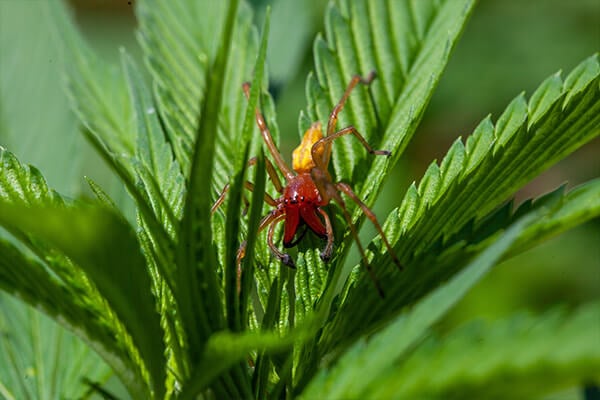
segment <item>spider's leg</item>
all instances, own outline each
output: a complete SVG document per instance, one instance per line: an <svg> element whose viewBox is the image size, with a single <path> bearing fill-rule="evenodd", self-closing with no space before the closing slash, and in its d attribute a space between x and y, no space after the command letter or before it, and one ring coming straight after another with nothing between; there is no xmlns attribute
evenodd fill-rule
<svg viewBox="0 0 600 400"><path fill-rule="evenodd" d="M223 188L219 196L211 208L211 214L214 214L224 201L227 193L230 187L228 182ZM276 207L277 203L269 194L265 193L264 196L264 201L271 206ZM247 190L252 191L254 190L254 186L251 182L247 181L244 184L244 186Z"/></svg>
<svg viewBox="0 0 600 400"><path fill-rule="evenodd" d="M279 178L271 162L265 157L266 166L268 175L275 187L278 192L281 194L283 189ZM220 192L219 196L211 208L211 215L220 207L220 205L224 202L226 195L229 190L230 185L227 183ZM270 205L275 206L277 205L274 199L266 193L265 194L264 201ZM248 161L247 165L248 167L256 165L257 159L256 157L251 157ZM245 186L247 190L253 191L254 185L249 182L245 182ZM245 200L245 201L247 205L247 200Z"/></svg>
<svg viewBox="0 0 600 400"><path fill-rule="evenodd" d="M275 228L278 222L282 221L285 217L285 213L281 213L274 218L270 222L267 239L267 243L270 249L276 257L280 259L282 263L289 267L294 269L296 268L293 260L290 255L279 250L274 243L273 239Z"/></svg>
<svg viewBox="0 0 600 400"><path fill-rule="evenodd" d="M264 141L276 164L286 179L289 180L294 177L294 174L285 161L276 146L266 123L264 117L258 107L255 110L256 121ZM246 97L248 99L250 95L250 84L246 82L243 85L243 90Z"/></svg>
<svg viewBox="0 0 600 400"><path fill-rule="evenodd" d="M342 110L352 91L357 84L360 83L367 85L371 83L375 79L376 75L375 71L371 71L365 78L359 75L354 75L341 98L334 108L330 114L327 127L327 136L333 134L337 123L338 115Z"/></svg>
<svg viewBox="0 0 600 400"><path fill-rule="evenodd" d="M325 223L327 239L327 243L320 255L322 260L326 262L329 261L332 255L334 238L333 230L331 222L329 217L325 210L318 208L318 212L323 216Z"/></svg>
<svg viewBox="0 0 600 400"><path fill-rule="evenodd" d="M404 269L396 255L392 247L388 241L385 234L382 229L374 213L361 201L348 184L340 182L335 185L338 190L344 193L356 203L361 209L366 216L373 224L378 232L384 243L393 261L400 270Z"/></svg>
<svg viewBox="0 0 600 400"><path fill-rule="evenodd" d="M280 209L277 209L264 216L261 220L257 231L257 235L267 227L271 224L273 224L285 216ZM244 240L240 245L237 252L236 258L238 281L238 293L241 280L241 263L243 258L245 257L247 244L247 240Z"/></svg>
<svg viewBox="0 0 600 400"><path fill-rule="evenodd" d="M362 83L366 85L370 84L376 76L375 71L371 71L365 78L359 75L354 75L341 98L330 113L325 137L332 136L335 132L339 114L343 109L352 91L358 83ZM315 147L313 146L312 156L317 166L324 169L329 163L331 152L331 141L324 141L319 144L320 151L316 152L314 151ZM319 158L315 157L316 153L320 155Z"/></svg>
<svg viewBox="0 0 600 400"><path fill-rule="evenodd" d="M311 150L311 154L316 166L322 169L326 169L329 162L329 153L326 151L327 147L331 146L331 142L336 139L345 135L351 134L359 140L359 141L370 154L377 155L390 156L392 152L385 150L376 150L372 149L366 140L358 131L354 126L349 126L322 138L313 144Z"/></svg>
<svg viewBox="0 0 600 400"><path fill-rule="evenodd" d="M267 172L269 177L278 193L283 193L283 187L280 180L278 175L273 165L269 159L264 157ZM256 165L257 159L256 157L253 157L248 160L248 166L252 166Z"/></svg>
<svg viewBox="0 0 600 400"><path fill-rule="evenodd" d="M321 192L322 196L326 195L328 199L333 199L340 205L344 217L351 231L351 233L355 241L364 264L381 298L384 298L384 293L379 281L376 276L368 260L364 249L360 241L356 228L352 222L352 219L346 207L346 204L339 192L337 186L328 181L316 182L317 186ZM318 169L314 167L313 172ZM324 189L325 193L322 193Z"/></svg>

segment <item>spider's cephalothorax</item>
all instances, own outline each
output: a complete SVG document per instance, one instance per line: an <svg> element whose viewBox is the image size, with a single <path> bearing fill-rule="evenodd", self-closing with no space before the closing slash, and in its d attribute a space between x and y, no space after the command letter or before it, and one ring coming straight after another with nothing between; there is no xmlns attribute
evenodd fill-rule
<svg viewBox="0 0 600 400"><path fill-rule="evenodd" d="M321 258L326 261L330 259L332 254L334 237L330 219L323 207L329 204L332 199L340 205L345 219L356 242L364 263L381 296L383 292L371 268L341 194L345 194L361 208L365 215L375 226L396 265L402 268L381 227L372 211L359 199L348 184L341 182L333 182L328 170L331 153L332 141L344 135L351 134L357 138L370 154L390 156L390 152L383 150L373 150L359 132L352 125L336 131L337 119L352 90L359 83L368 84L376 77L373 71L365 79L356 74L352 79L342 97L330 114L325 136L320 122L316 122L305 132L302 142L293 152L293 169L289 168L275 145L264 119L259 109L255 110L257 123L268 150L285 180L284 186L272 163L266 158L267 172L276 189L281 195L277 200L265 193L265 202L273 207L272 211L262 218L259 227L259 232L268 228L267 243L272 252L285 264L293 268L295 264L290 256L279 249L273 242L275 227L279 222L284 221L284 231L283 244L286 248L294 246L302 238L303 234L297 235L299 227L306 226L320 237L326 239L327 243L321 254ZM213 213L224 200L229 185L226 186L212 208ZM245 255L245 241L238 252L238 261ZM249 98L249 84L244 84L244 94ZM246 182L245 187L250 190L254 189L252 183ZM255 165L256 159L249 160L249 165Z"/></svg>

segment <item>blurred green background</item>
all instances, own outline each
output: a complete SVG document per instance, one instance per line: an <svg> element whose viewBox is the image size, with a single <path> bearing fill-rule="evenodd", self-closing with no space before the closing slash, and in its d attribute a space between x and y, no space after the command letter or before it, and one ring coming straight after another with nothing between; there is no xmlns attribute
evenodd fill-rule
<svg viewBox="0 0 600 400"><path fill-rule="evenodd" d="M600 49L600 0L582 0L567 2L560 0L482 0L463 34L412 144L390 176L375 209L381 220L396 205L410 183L419 179L433 159L441 160L452 142L459 136L465 138L487 114L496 119L511 99L523 91L529 94L549 75L559 70L569 71L582 60ZM78 133L76 121L61 88L61 47L50 35L52 25L43 0L0 0L0 145L15 153L21 161L37 166L55 189L71 197L88 195L83 176L88 175L101 184L119 203L132 208L123 189ZM600 296L600 221L596 220L558 237L499 266L463 300L443 326L448 326L477 315L493 318L521 309L543 310L554 304L574 305ZM322 31L326 0L253 0L259 27L267 4L272 6L269 70L271 89L277 103L283 153L288 156L298 141L297 121L299 110L305 106L304 80L312 65L312 40L317 32ZM69 2L83 35L106 60L118 61L118 45L139 56L135 36L134 4L126 0L74 0ZM538 177L517 194L519 200L547 192L568 180L570 187L600 175L600 143L597 139ZM373 236L373 230L366 224L362 234L365 240Z"/></svg>

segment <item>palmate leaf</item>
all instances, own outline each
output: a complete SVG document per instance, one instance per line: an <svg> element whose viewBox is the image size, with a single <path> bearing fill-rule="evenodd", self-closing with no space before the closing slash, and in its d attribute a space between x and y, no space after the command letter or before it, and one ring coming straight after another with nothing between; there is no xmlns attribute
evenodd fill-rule
<svg viewBox="0 0 600 400"><path fill-rule="evenodd" d="M65 58L73 61L67 72L67 91L71 99L72 107L85 128L83 132L94 147L121 180L136 203L138 216L149 232L158 255L164 260L173 259L172 244L167 229L173 233L176 216L181 214L181 198L183 194L183 180L162 131L159 127L157 115L151 111L156 109L141 79L136 76L140 74L130 62L124 61L122 73L117 67L102 60L89 48L80 36L62 3L58 2L46 6L53 17L58 40L64 42ZM165 272L163 278L170 278ZM166 263L160 263L166 269Z"/></svg>
<svg viewBox="0 0 600 400"><path fill-rule="evenodd" d="M389 369L366 390L372 398L391 398L461 399L467 397L494 399L517 398L541 398L546 394L585 383L600 383L600 347L598 343L598 331L590 328L596 326L600 312L600 302L583 305L572 311L561 308L550 310L539 316L528 313L519 313L503 320L490 322L476 321L455 329L443 337L431 337L399 364Z"/></svg>
<svg viewBox="0 0 600 400"><path fill-rule="evenodd" d="M133 393L145 393L137 348L132 345L129 333L86 274L60 251L27 228L19 218L31 218L22 208L25 204L29 207L52 207L63 208L67 207L61 197L48 187L43 177L35 168L21 165L13 155L4 149L0 149L0 197L2 201L2 225L32 251L44 264L25 256L23 252L7 241L1 242L0 285L4 290L14 294L56 318L69 329L76 332L92 346L111 366Z"/></svg>
<svg viewBox="0 0 600 400"><path fill-rule="evenodd" d="M140 1L137 13L140 23L139 37L154 84L153 88L160 112L177 159L188 179L200 108L205 98L209 67L216 57L218 48L214 35L222 30L226 14L232 5L231 1L213 2L181 1L174 5L154 0ZM218 128L212 135L216 137L214 175L212 184L215 191L221 189L233 173L233 161L237 158L246 106L241 88L243 82L251 80L258 47L258 35L252 23L252 13L246 2L241 2L237 16L228 61L223 73L227 78L223 84L223 105L217 114L205 117L218 119ZM260 137L257 133L253 138L253 146L249 153L256 154L260 144ZM276 134L276 125L271 119L269 124Z"/></svg>
<svg viewBox="0 0 600 400"><path fill-rule="evenodd" d="M503 256L529 223L535 219L537 215L528 215L516 223L502 235L503 236L477 257L462 271L446 283L430 293L420 301L410 310L400 315L382 330L367 340L361 339L353 344L331 369L324 369L314 378L308 388L303 392L302 397L308 399L317 397L332 398L364 398L370 385L387 370L404 356L410 349L421 341L431 326L437 321L490 269Z"/></svg>
<svg viewBox="0 0 600 400"><path fill-rule="evenodd" d="M371 245L372 250L379 248L373 262L378 268L378 275L389 297L383 302L377 300L377 294L369 289L371 283L365 273L359 269L349 282L343 303L330 326L334 333L329 337L336 337L342 332L356 332L354 321L361 320L360 329L368 331L374 322L393 314L403 306L411 303L424 294L425 290L446 279L453 271L457 271L473 253L463 252L461 261L461 250L454 247L455 257L433 263L428 254L440 254L445 249L460 245L460 236L474 219L481 220L526 182L600 133L600 92L598 86L600 70L597 56L593 56L578 66L562 83L556 74L543 83L527 103L522 95L513 100L494 128L489 118L485 119L468 139L466 148L459 139L451 148L439 167L434 163L428 170L418 186L414 185L410 187L401 205L389 215L384 229L400 257L409 266L408 271L399 274L387 255L383 253L378 239ZM360 304L371 304L366 309Z"/></svg>
<svg viewBox="0 0 600 400"><path fill-rule="evenodd" d="M352 124L361 132L372 147L392 151L391 158L369 156L355 138L347 137L337 140L333 147L332 165L335 179L351 182L355 191L367 205L372 205L380 189L387 171L395 164L410 140L447 62L451 51L464 26L474 4L470 0L426 2L404 1L360 1L338 0L328 8L325 24L327 36L317 38L314 45L315 63L315 74L309 76L306 88L308 103L307 113L300 120L301 131L312 121L327 122L330 112L341 97L346 86L354 74L366 75L374 69L378 78L367 88L359 86L355 89L340 116L338 129ZM326 280L327 271L315 250L306 252L298 261L297 287L300 307L311 309ZM351 239L348 230L344 230L345 241L337 245L339 257L328 268L340 271ZM328 278L334 282L330 287L335 288L338 276ZM317 243L310 243L310 249L317 247Z"/></svg>
<svg viewBox="0 0 600 400"><path fill-rule="evenodd" d="M142 376L151 386L155 396L159 397L163 396L165 373L162 334L151 291L150 277L137 240L133 231L120 216L116 216L104 209L87 206L69 207L51 207L47 206L29 207L0 203L0 223L4 226L18 226L59 249L82 268L123 324L131 336L132 344L139 352L139 360L134 360L143 366L142 373L150 376Z"/></svg>

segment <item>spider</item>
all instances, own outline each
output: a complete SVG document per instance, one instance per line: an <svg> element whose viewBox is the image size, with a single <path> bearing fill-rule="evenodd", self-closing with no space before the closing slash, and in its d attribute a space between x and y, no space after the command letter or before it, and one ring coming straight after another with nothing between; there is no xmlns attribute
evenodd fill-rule
<svg viewBox="0 0 600 400"><path fill-rule="evenodd" d="M376 228L395 264L402 270L401 265L386 237L375 215L360 199L348 184L341 182L334 182L328 170L333 140L349 134L354 135L370 154L377 155L390 156L391 152L384 150L373 150L353 125L336 131L338 117L353 90L360 83L368 86L376 76L373 70L367 77L355 75L349 83L343 95L330 114L325 136L320 122L314 122L305 133L299 146L292 153L292 169L287 165L275 144L261 112L257 106L255 110L256 121L267 148L285 181L283 185L272 163L265 157L267 173L275 188L281 196L275 199L266 193L264 197L266 203L274 209L263 217L259 224L258 233L268 228L267 243L272 253L288 267L296 268L292 257L278 248L274 242L275 226L284 220L283 245L286 249L294 246L303 238L306 228L300 235L297 230L303 226L307 227L318 236L326 240L326 244L319 256L326 262L332 258L334 240L334 234L330 218L324 208L333 200L341 207L345 219L350 229L369 274L379 293L383 298L383 292L368 261L364 250L343 198L342 193L356 203ZM230 186L226 185L211 210L213 214L223 202ZM238 251L238 269L245 252L245 240ZM244 83L243 90L246 98L249 98L250 84ZM246 189L253 190L253 183L245 182ZM248 161L248 166L256 164L256 157Z"/></svg>

